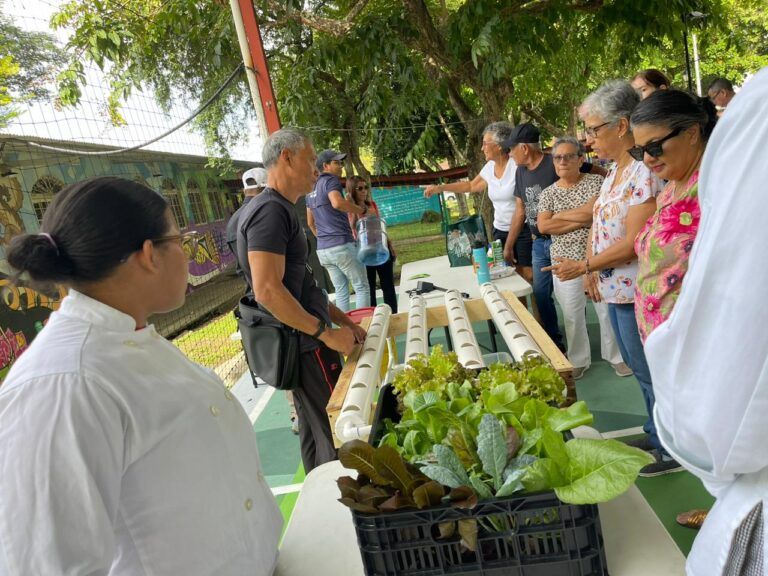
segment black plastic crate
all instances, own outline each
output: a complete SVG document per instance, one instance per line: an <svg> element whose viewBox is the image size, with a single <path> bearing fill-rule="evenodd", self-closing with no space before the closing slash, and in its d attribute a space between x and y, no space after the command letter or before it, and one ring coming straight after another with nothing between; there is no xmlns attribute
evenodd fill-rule
<svg viewBox="0 0 768 576"><path fill-rule="evenodd" d="M421 510L407 510L375 515L352 512L366 576L440 576L444 575L525 576L608 576L597 505L571 505L562 503L552 491L519 497L511 497L482 501L472 510L460 509L447 505ZM458 532L446 539L439 538L441 523L472 519L478 522L477 548L475 552L463 550ZM371 438L374 443L384 430L381 421L385 418L398 419L397 402L390 386L384 386L377 407Z"/></svg>

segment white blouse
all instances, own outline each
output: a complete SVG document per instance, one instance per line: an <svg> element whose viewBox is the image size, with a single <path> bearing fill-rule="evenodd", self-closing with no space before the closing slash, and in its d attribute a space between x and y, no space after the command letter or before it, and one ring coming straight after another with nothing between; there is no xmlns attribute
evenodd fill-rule
<svg viewBox="0 0 768 576"><path fill-rule="evenodd" d="M271 575L274 569L282 522L279 510L261 472L255 436L244 409L213 373L192 362L150 326L137 330L132 317L72 290L0 386L0 574L14 576L65 574L127 576L194 575Z"/></svg>
<svg viewBox="0 0 768 576"><path fill-rule="evenodd" d="M654 416L661 442L678 461L704 481L706 488L718 499L697 536L687 562L687 574L713 576L723 574L735 532L752 509L762 503L764 524L768 513L768 309L766 305L768 228L765 209L766 183L768 176L764 142L768 141L768 67L748 82L730 104L710 139L700 170L699 196L702 216L680 296L668 320L652 331L646 343L646 356L651 370L656 401ZM768 530L762 529L764 558L768 558Z"/></svg>
<svg viewBox="0 0 768 576"><path fill-rule="evenodd" d="M515 186L516 163L510 158L500 179L495 176L495 162L491 160L487 162L481 170L479 175L484 179L488 187L488 196L494 206L494 219L493 226L500 231L509 232L512 218L516 208L516 203L514 194Z"/></svg>

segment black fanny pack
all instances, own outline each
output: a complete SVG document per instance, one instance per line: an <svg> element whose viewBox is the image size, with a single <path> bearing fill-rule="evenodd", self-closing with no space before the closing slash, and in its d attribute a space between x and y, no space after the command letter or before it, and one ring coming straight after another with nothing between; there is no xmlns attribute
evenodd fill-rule
<svg viewBox="0 0 768 576"><path fill-rule="evenodd" d="M268 312L259 307L249 296L244 296L240 301L235 313L242 339L242 344L250 370L269 385L280 390L291 390L300 386L299 358L300 350L300 332L283 324Z"/></svg>
<svg viewBox="0 0 768 576"><path fill-rule="evenodd" d="M235 313L242 339L242 343L248 365L251 371L268 385L280 390L291 390L300 387L300 364L301 344L303 336L299 331L282 323L254 300L249 294L241 298ZM299 300L303 304L304 295L308 293L308 284L314 283L310 268L307 266Z"/></svg>

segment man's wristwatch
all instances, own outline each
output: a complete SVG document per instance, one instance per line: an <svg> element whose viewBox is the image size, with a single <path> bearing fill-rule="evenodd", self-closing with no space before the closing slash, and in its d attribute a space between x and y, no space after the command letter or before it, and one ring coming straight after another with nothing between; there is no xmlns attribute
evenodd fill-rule
<svg viewBox="0 0 768 576"><path fill-rule="evenodd" d="M317 339L318 338L325 332L328 326L324 319L320 318L319 321L318 327L314 334L312 334L312 337Z"/></svg>

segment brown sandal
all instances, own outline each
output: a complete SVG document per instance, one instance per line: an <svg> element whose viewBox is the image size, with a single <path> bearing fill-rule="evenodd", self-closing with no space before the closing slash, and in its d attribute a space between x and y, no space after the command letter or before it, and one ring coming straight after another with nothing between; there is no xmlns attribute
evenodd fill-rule
<svg viewBox="0 0 768 576"><path fill-rule="evenodd" d="M700 529L708 514L708 510L700 509L694 509L678 514L676 517L676 522L682 526L693 529Z"/></svg>

